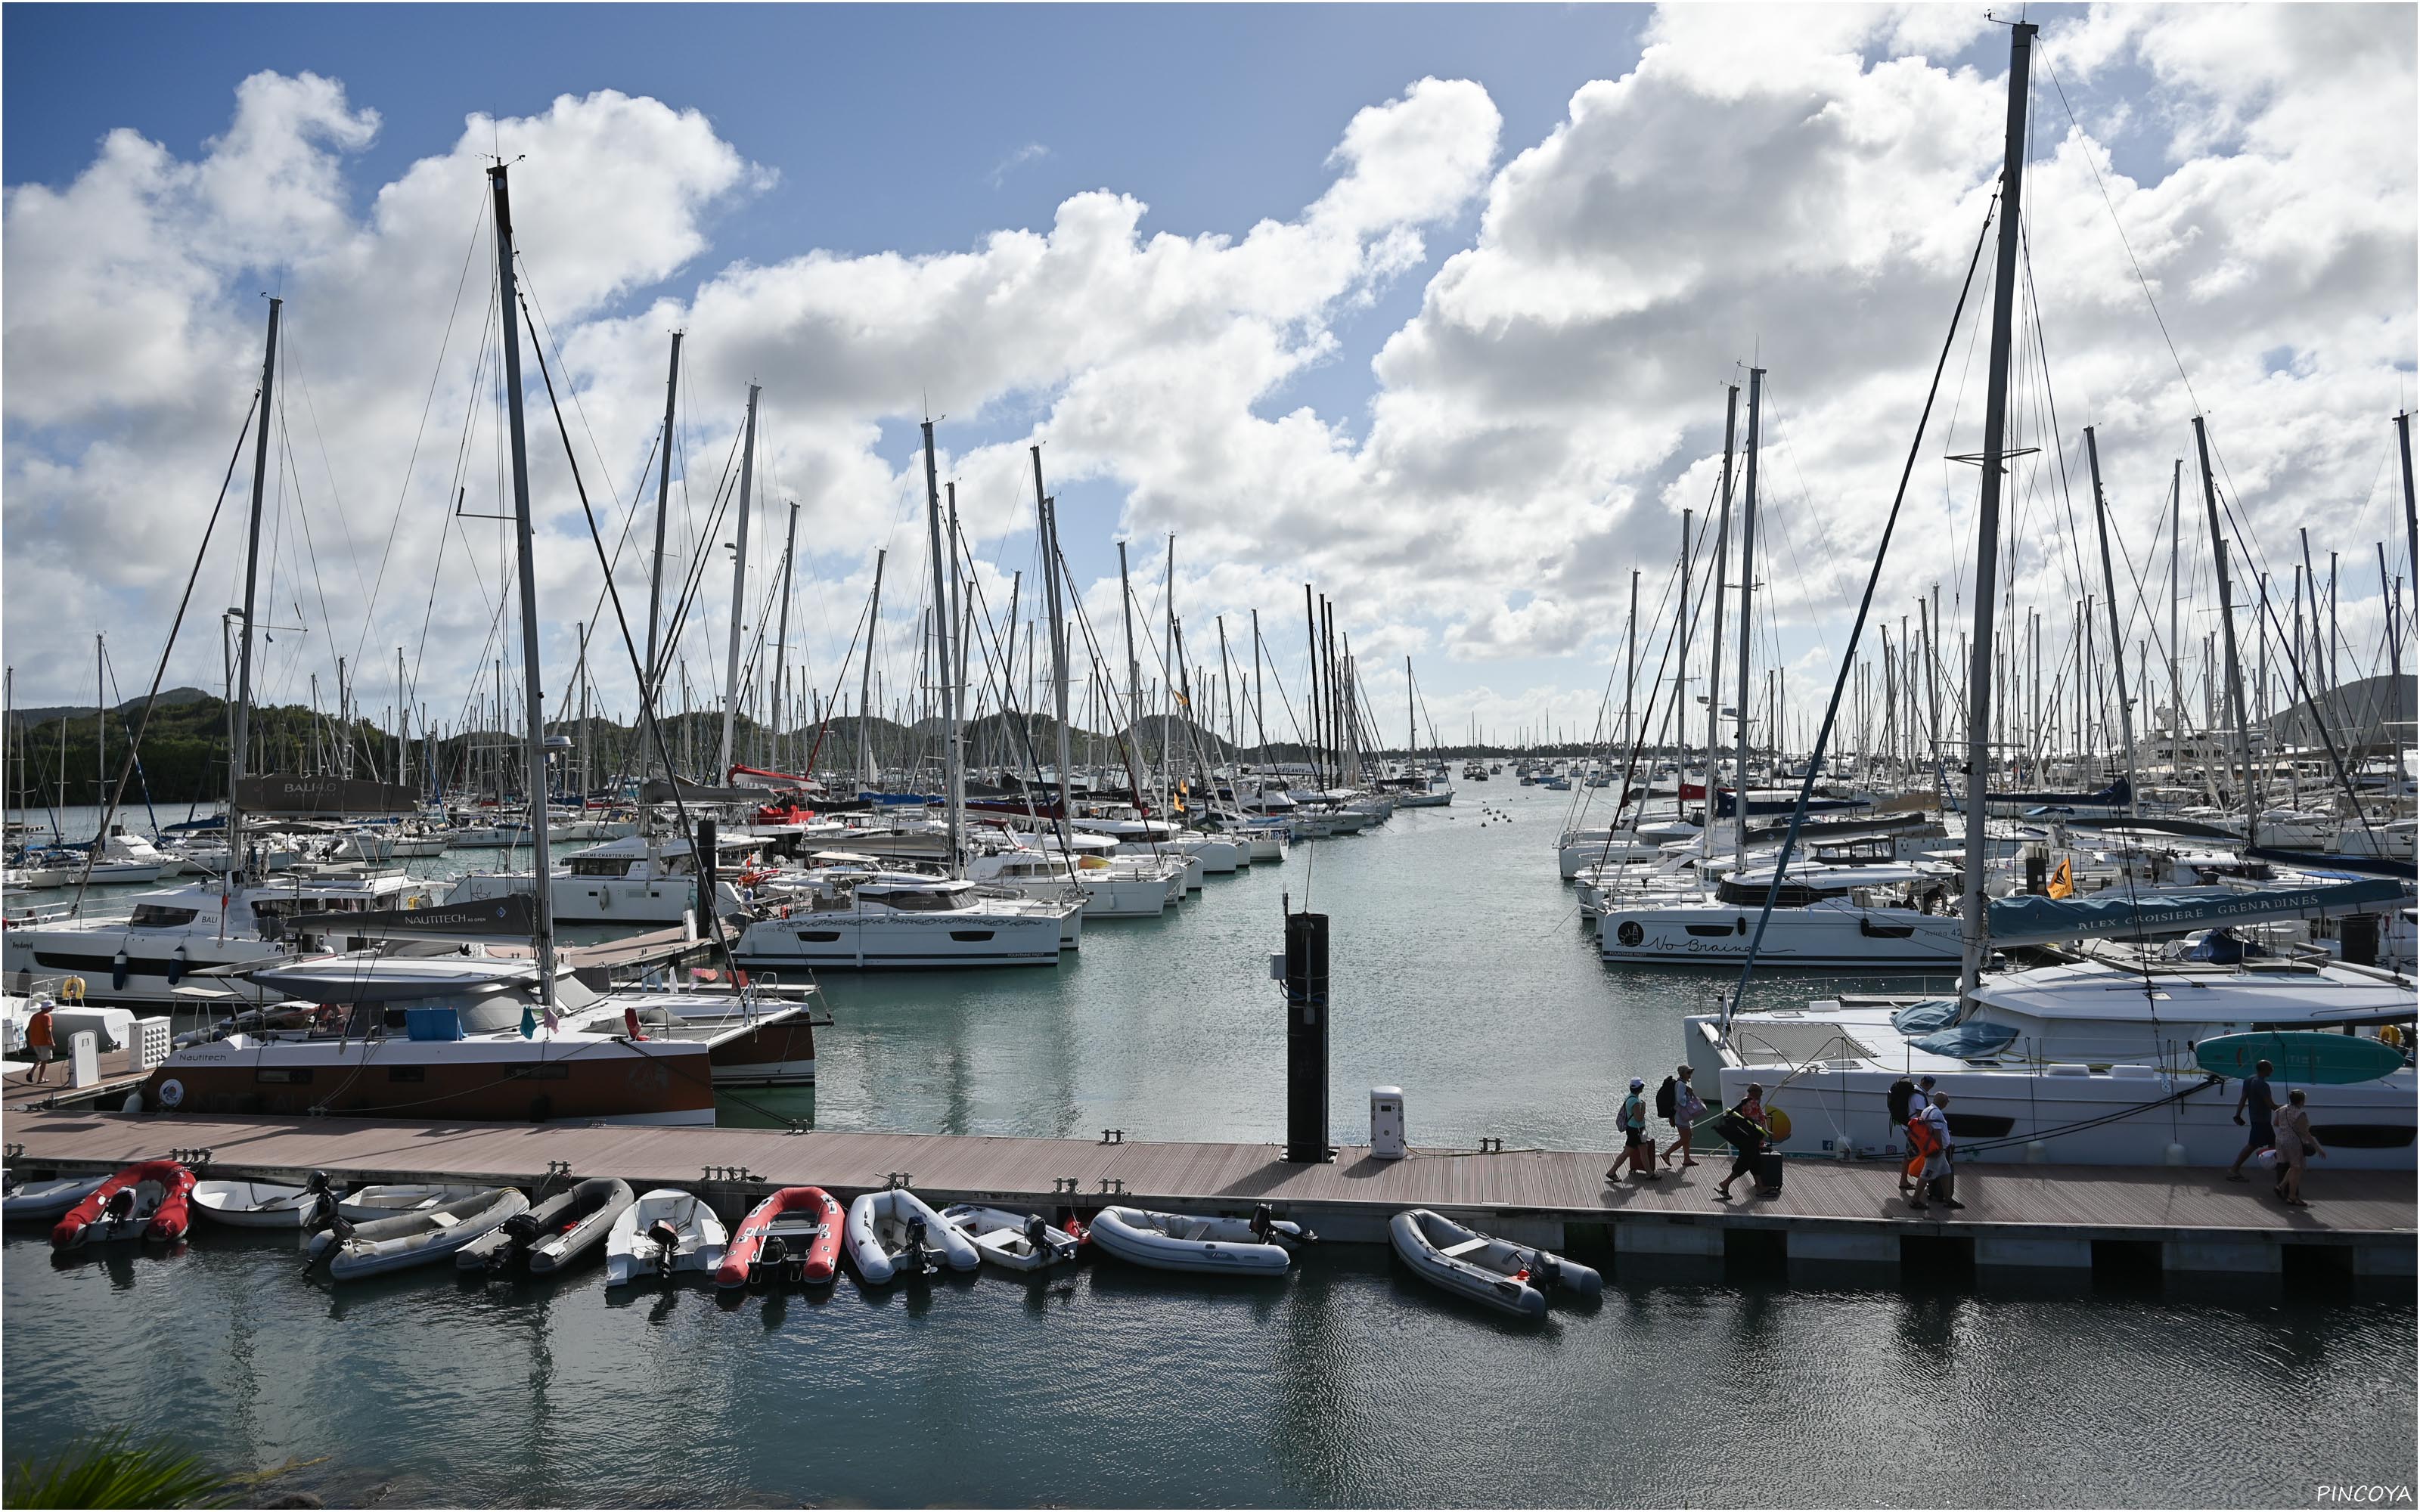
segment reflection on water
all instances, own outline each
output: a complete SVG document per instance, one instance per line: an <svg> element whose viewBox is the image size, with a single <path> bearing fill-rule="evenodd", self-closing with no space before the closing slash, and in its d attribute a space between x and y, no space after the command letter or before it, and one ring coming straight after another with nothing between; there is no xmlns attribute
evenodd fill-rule
<svg viewBox="0 0 2420 1512"><path fill-rule="evenodd" d="M2226 1305L2077 1291L2017 1300L1918 1289L1855 1291L1613 1281L1601 1304L1527 1325L1470 1307L1415 1280L1377 1246L1317 1248L1292 1276L1267 1281L1156 1274L1096 1255L1077 1270L1034 1278L955 1273L869 1291L846 1277L822 1291L715 1293L693 1279L608 1290L594 1262L557 1281L467 1278L435 1270L332 1287L301 1273L295 1238L205 1230L184 1253L52 1265L39 1229L11 1232L0 1259L6 1310L8 1453L40 1453L76 1431L120 1423L169 1432L230 1467L332 1456L293 1482L335 1500L424 1504L1592 1504L2303 1503L2312 1477L2393 1481L2410 1472L2413 1306Z"/></svg>

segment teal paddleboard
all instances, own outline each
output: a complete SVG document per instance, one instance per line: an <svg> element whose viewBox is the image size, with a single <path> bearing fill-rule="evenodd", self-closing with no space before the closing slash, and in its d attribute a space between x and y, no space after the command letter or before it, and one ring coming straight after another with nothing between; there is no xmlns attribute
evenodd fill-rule
<svg viewBox="0 0 2420 1512"><path fill-rule="evenodd" d="M2270 1060L2274 1080L2290 1084L2348 1085L2380 1078L2402 1068L2405 1063L2401 1050L2366 1036L2309 1030L2242 1033L2218 1037L2199 1042L2195 1049L2196 1061L2205 1072L2238 1079L2254 1074L2257 1061Z"/></svg>

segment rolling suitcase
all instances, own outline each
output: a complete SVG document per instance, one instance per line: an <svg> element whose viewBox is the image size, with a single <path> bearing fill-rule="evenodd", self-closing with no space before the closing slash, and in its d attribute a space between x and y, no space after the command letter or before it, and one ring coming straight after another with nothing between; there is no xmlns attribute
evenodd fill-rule
<svg viewBox="0 0 2420 1512"><path fill-rule="evenodd" d="M1782 1189L1784 1178L1784 1157L1779 1151L1769 1149L1760 1152L1756 1158L1756 1174L1761 1194L1767 1196L1777 1195Z"/></svg>

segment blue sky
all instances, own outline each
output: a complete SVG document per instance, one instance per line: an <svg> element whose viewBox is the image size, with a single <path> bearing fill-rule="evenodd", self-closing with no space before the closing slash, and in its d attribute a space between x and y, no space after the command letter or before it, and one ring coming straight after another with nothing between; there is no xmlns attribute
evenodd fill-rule
<svg viewBox="0 0 2420 1512"><path fill-rule="evenodd" d="M947 388L959 357L916 301L957 279L1015 281L1001 232L1038 234L1097 190L1149 205L1125 253L1089 275L1176 300L1184 340L1161 353L1120 344L1117 316L1075 302L1040 311L1038 332L1085 326L1067 354L1015 361L1032 331L966 334L965 365L1006 375L939 403L953 451L1019 455L1030 431L1083 461L1060 486L1064 538L1081 578L1114 574L1113 538L1179 530L1180 595L1198 649L1212 612L1297 615L1302 579L1336 585L1359 644L1417 655L1439 726L1588 717L1606 675L1634 562L1654 594L1685 504L1700 503L1730 363L1763 351L1779 398L1770 537L1826 567L1775 564L1763 637L1812 672L1842 627L1836 579L1857 566L1896 464L1995 154L2005 35L1978 6L1882 9L1585 7L18 7L1 12L0 166L10 193L8 572L70 570L96 614L141 609L161 581L70 540L85 527L132 538L119 510L224 465L216 411L130 392L168 363L138 340L187 321L196 386L221 395L241 381L257 289L298 280L297 321L441 318L440 311L360 306L318 221L268 240L290 268L245 266L236 223L160 193L135 225L93 211L27 222L25 191L141 198L95 156L105 132L130 128L182 172L226 158L239 85L256 75L335 80L342 97L275 116L293 157L325 166L328 213L365 229L373 195L455 150L466 117L539 118L566 95L585 110L517 176L517 197L577 199L561 165L588 131L629 131L638 184L712 162L664 120L607 122L599 89L704 115L715 151L775 174L670 209L690 249L667 261L632 255L582 320L610 446L644 451L660 355L629 356L659 300L690 320L695 361L766 344L691 392L696 455L721 457L743 360L765 380L790 481L855 488L853 508L886 511L915 463L912 395ZM2410 47L2347 10L2033 8L2051 61L2086 126L2240 472L2325 491L2274 501L2294 518L2344 515L2349 546L2365 545L2381 509L2369 418L2409 360L2410 149L2353 107L2410 93ZM2038 249L2056 288L2047 312L2063 409L2130 416L2146 433L2110 436L2120 504L2159 488L2179 421L2173 378L2092 180L2042 161ZM1190 239L1188 278L1266 223L1299 233L1321 197L1355 173L1411 197L1451 139L1466 158L1433 203L1355 232L1359 271L1321 270L1318 236L1262 249L1252 266L1291 287L1267 314L1225 273L1180 288L1151 239ZM889 260L918 288L852 345L787 314ZM389 499L418 398L335 446L349 501ZM848 414L802 419L779 354L813 352L868 382ZM141 294L184 315L93 340L91 375L57 371L97 309ZM1957 501L1905 542L1907 586L1959 572ZM135 244L165 246L178 268L110 269L100 293L52 283ZM876 536L809 528L837 597ZM1349 159L1339 144L1372 115L1434 132ZM12 593L10 656L89 630L26 615ZM628 208L591 201L582 225L601 241L644 237ZM2038 73L2036 158L2055 153L2069 121ZM417 354L362 378L409 398L429 383ZM1426 78L1483 91L1484 121L1414 90ZM163 471L136 486L127 457L87 451L94 437L119 437ZM564 266L561 246L526 248L541 279ZM1481 229L1490 196L1509 208L1504 236ZM345 135L345 113L371 110L377 131ZM1418 256L1380 255L1404 232Z"/></svg>

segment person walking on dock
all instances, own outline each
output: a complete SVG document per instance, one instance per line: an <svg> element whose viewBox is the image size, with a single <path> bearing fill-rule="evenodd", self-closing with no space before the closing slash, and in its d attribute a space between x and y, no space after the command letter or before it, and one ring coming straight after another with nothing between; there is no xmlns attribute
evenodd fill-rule
<svg viewBox="0 0 2420 1512"><path fill-rule="evenodd" d="M1726 1112L1718 1129L1733 1145L1735 1153L1731 1170L1717 1185L1717 1200L1729 1200L1730 1185L1743 1179L1753 1180L1767 1141L1761 1084L1750 1084L1745 1096Z"/></svg>
<svg viewBox="0 0 2420 1512"><path fill-rule="evenodd" d="M2247 1141L2230 1167L2226 1180L2243 1182L2242 1165L2259 1149L2276 1148L2273 1121L2276 1106L2275 1095L2269 1079L2273 1068L2268 1059L2257 1060L2255 1074L2242 1081L2234 1120L2240 1126L2246 1125L2249 1114Z"/></svg>
<svg viewBox="0 0 2420 1512"><path fill-rule="evenodd" d="M53 1005L47 998L39 1002L25 1027L24 1038L33 1068L29 1082L46 1082L48 1067L55 1054Z"/></svg>
<svg viewBox="0 0 2420 1512"><path fill-rule="evenodd" d="M1948 1096L1933 1091L1924 1107L1910 1121L1911 1137L1924 1148L1924 1164L1916 1192L1908 1198L1912 1209L1925 1211L1930 1201L1950 1209L1962 1209L1964 1204L1954 1197L1953 1149L1947 1116Z"/></svg>
<svg viewBox="0 0 2420 1512"><path fill-rule="evenodd" d="M1651 1181L1659 1179L1653 1158L1655 1146L1647 1132L1647 1103L1644 1096L1645 1083L1641 1078L1632 1078L1619 1115L1619 1121L1623 1134L1624 1147L1621 1156L1606 1174L1606 1180L1617 1180L1625 1167Z"/></svg>
<svg viewBox="0 0 2420 1512"><path fill-rule="evenodd" d="M2289 1206L2305 1207L2309 1205L2301 1197L2300 1187L2309 1155L2328 1153L2312 1134L2304 1089L2298 1088L2289 1091L2287 1103L2274 1117L2274 1142L2277 1175L2274 1191Z"/></svg>
<svg viewBox="0 0 2420 1512"><path fill-rule="evenodd" d="M1692 1086L1693 1067L1683 1064L1677 1068L1673 1078L1668 1082L1671 1103L1667 1117L1676 1130L1676 1138L1671 1147L1661 1154L1659 1165L1668 1165L1676 1152L1682 1156L1683 1169L1697 1165L1691 1149L1695 1121L1706 1112L1706 1104Z"/></svg>

